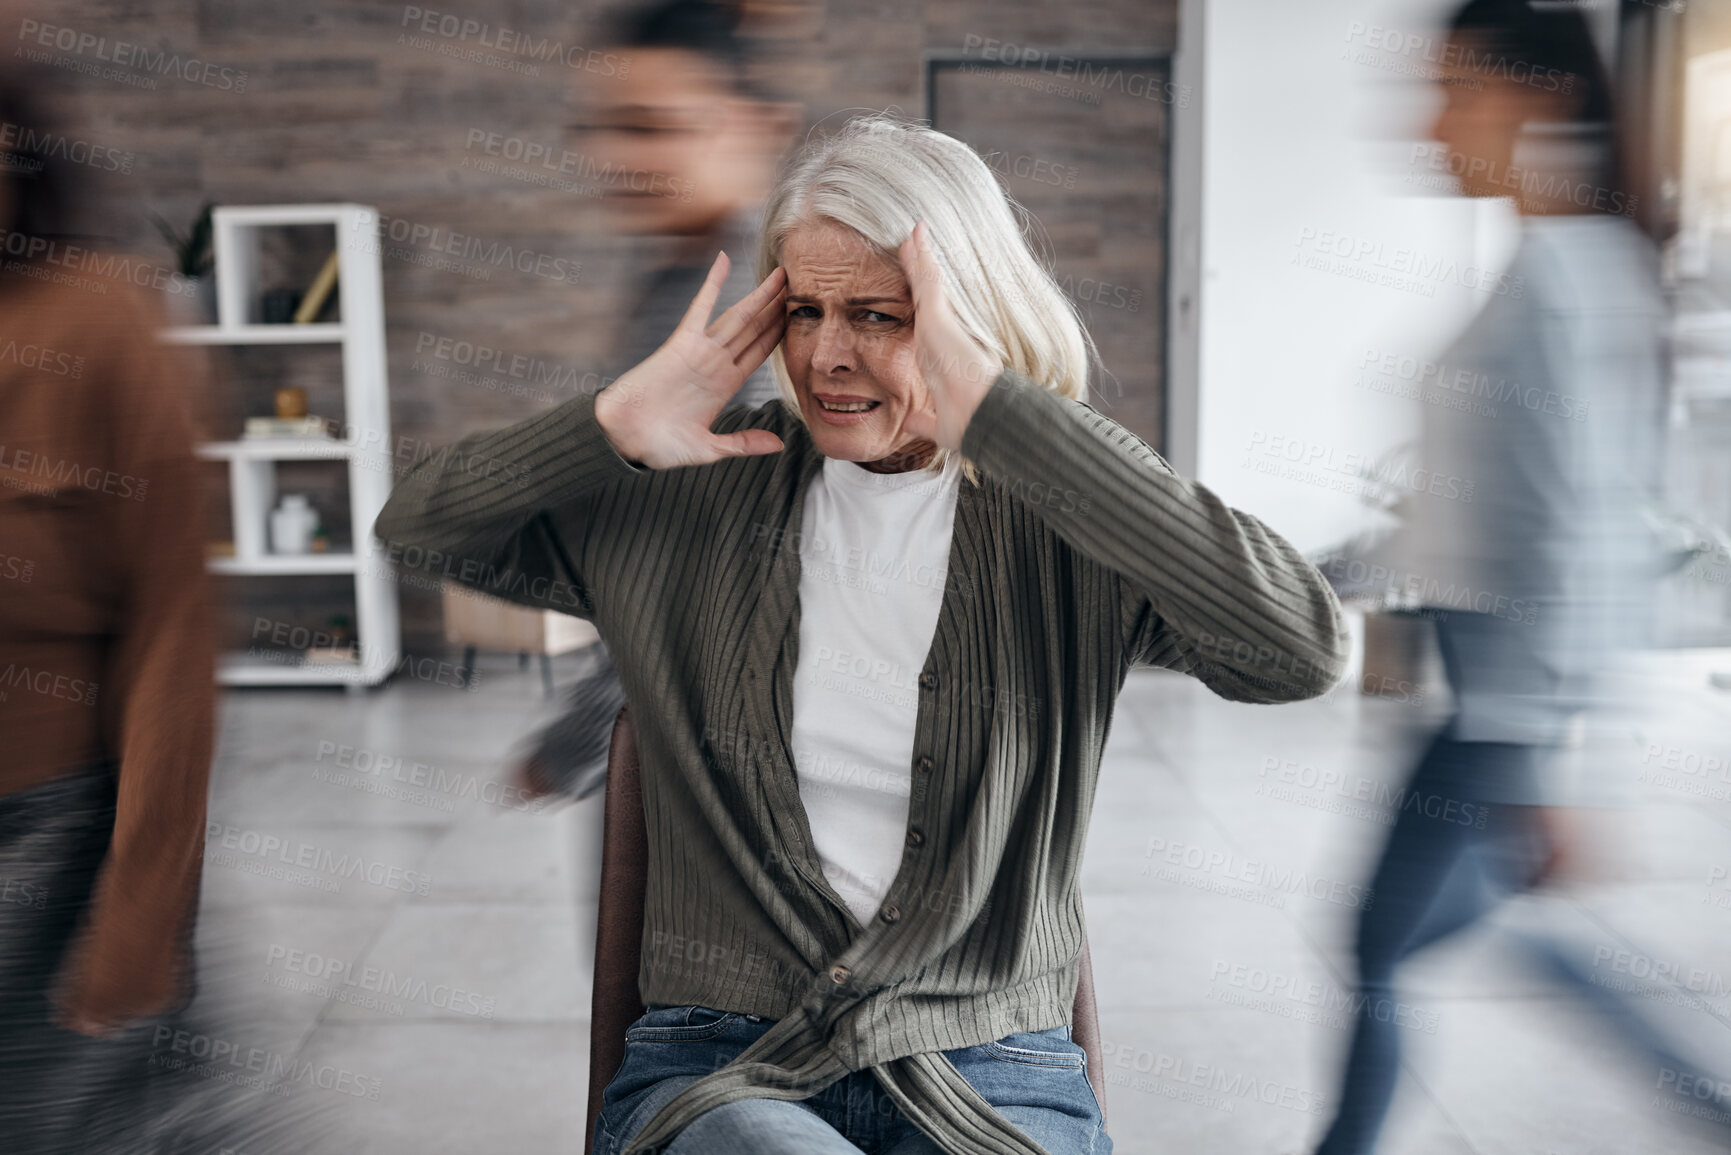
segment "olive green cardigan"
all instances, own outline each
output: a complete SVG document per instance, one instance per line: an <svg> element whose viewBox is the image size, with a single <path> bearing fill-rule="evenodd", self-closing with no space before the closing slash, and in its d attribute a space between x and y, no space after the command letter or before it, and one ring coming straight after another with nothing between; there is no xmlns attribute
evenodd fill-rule
<svg viewBox="0 0 1731 1155"><path fill-rule="evenodd" d="M806 1098L850 1071L870 1068L899 1107L944 1149L961 1155L1031 1155L1041 1149L994 1112L939 1052L1068 1023L1085 933L1077 886L1090 808L1117 695L1131 666L1154 665L1192 674L1226 699L1267 704L1321 695L1341 676L1347 643L1338 604L1322 577L1281 537L1170 470L1142 441L1092 409L1004 373L977 409L962 446L981 478L960 487L946 587L930 653L920 674L908 826L901 866L878 917L861 927L825 880L803 810L788 742L794 709L802 500L823 459L802 423L778 401L722 415L715 429L768 428L784 439L784 452L657 472L638 468L615 453L595 419L590 395L496 433L474 435L406 476L376 527L398 559L510 599L592 618L615 658L638 730L650 856L640 979L646 1004L696 1004L780 1021L741 1057L683 1092L632 1142L631 1152L658 1150L703 1111L743 1097Z"/></svg>

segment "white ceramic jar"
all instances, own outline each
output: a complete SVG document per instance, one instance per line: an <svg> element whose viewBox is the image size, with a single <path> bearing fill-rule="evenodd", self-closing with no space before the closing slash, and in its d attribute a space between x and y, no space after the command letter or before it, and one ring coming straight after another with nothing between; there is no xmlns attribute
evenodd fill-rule
<svg viewBox="0 0 1731 1155"><path fill-rule="evenodd" d="M279 554L305 554L310 551L312 538L319 521L316 511L311 508L304 494L284 494L278 508L270 514L270 533L273 552Z"/></svg>

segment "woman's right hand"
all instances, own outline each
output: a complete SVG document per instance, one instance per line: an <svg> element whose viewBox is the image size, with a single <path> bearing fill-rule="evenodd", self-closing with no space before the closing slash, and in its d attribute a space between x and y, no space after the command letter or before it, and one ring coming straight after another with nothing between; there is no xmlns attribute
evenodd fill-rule
<svg viewBox="0 0 1731 1155"><path fill-rule="evenodd" d="M775 453L784 448L780 438L766 430L752 429L721 436L710 431L716 416L778 344L785 328L785 271L778 267L752 292L711 324L707 323L729 269L729 258L722 252L674 333L655 353L596 395L595 416L616 451L625 459L656 469L704 464L729 457Z"/></svg>

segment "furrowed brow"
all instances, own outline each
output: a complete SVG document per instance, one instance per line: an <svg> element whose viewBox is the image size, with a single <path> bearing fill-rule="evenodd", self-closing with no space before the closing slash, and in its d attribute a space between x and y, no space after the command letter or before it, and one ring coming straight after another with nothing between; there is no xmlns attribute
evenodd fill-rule
<svg viewBox="0 0 1731 1155"><path fill-rule="evenodd" d="M891 297L876 296L848 298L845 303L851 306L878 304L907 305L909 300L904 296ZM817 303L817 298L800 294L790 294L784 299L789 302L808 303Z"/></svg>

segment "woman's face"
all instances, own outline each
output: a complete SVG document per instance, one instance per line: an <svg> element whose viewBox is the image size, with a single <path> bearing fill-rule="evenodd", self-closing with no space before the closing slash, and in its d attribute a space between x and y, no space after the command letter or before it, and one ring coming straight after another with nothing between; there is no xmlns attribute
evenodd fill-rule
<svg viewBox="0 0 1731 1155"><path fill-rule="evenodd" d="M1437 78L1445 101L1430 131L1433 138L1448 148L1449 171L1456 173L1461 194L1470 197L1508 195L1506 188L1500 190L1491 174L1505 172L1512 157L1515 139L1520 129L1521 108L1510 99L1503 83L1453 63L1444 63ZM1457 38L1451 44L1458 52L1475 50L1470 39Z"/></svg>
<svg viewBox="0 0 1731 1155"><path fill-rule="evenodd" d="M579 148L589 153L579 171L599 165L606 204L617 222L631 232L649 235L688 235L706 232L724 218L765 193L786 144L773 105L740 97L710 60L692 50L648 48L618 52L618 63L609 75L587 74L582 81L594 120Z"/></svg>
<svg viewBox="0 0 1731 1155"><path fill-rule="evenodd" d="M828 221L796 227L783 242L781 261L787 275L787 326L782 347L788 374L816 446L825 456L862 463L876 462L916 446L921 440L906 432L908 418L928 405L928 394L915 360L911 290L900 268L850 230Z"/></svg>
<svg viewBox="0 0 1731 1155"><path fill-rule="evenodd" d="M1512 167L1516 146L1525 122L1570 120L1576 101L1542 87L1510 80L1506 74L1510 62L1494 54L1486 42L1472 35L1456 34L1435 79L1442 89L1444 100L1430 134L1447 148L1449 171L1457 175L1461 194L1470 197L1509 197L1521 190L1521 171Z"/></svg>

